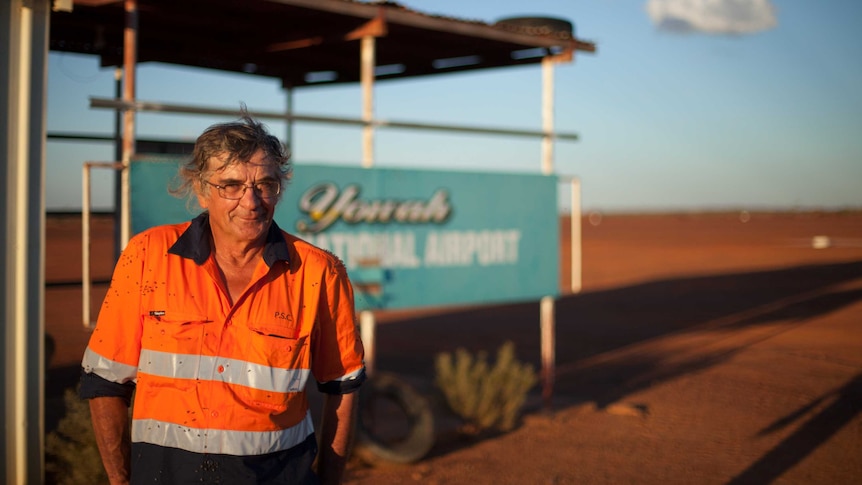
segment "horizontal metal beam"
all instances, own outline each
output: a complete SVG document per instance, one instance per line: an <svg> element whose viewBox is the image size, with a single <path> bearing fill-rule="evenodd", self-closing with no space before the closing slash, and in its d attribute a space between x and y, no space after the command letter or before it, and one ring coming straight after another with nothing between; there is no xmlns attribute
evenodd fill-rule
<svg viewBox="0 0 862 485"><path fill-rule="evenodd" d="M282 120L286 121L365 126L434 131L541 138L547 136L563 141L577 141L579 137L578 133L551 133L540 130L518 129L503 128L401 121L374 119L366 121L358 118L311 115L277 112L264 112L254 111L254 116L258 118ZM90 108L105 108L119 110L133 110L141 112L163 112L168 113L225 116L239 116L239 110L141 101L127 102L121 99L110 98L90 97Z"/></svg>
<svg viewBox="0 0 862 485"><path fill-rule="evenodd" d="M47 140L55 140L78 141L84 142L97 141L110 141L112 142L117 140L116 136L112 135L104 135L84 133L60 132L47 132Z"/></svg>

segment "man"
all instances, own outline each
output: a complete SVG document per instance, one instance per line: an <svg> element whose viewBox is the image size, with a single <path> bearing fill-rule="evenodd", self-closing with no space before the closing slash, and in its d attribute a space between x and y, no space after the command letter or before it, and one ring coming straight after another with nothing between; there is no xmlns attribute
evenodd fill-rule
<svg viewBox="0 0 862 485"><path fill-rule="evenodd" d="M211 126L196 141L192 159L179 171L183 182L177 191L195 198L205 212L187 223L154 227L133 237L120 257L82 363L81 396L89 401L97 443L111 483L319 483L339 483L345 464L359 387L364 380L363 349L356 327L352 288L340 259L279 229L273 221L274 208L292 172L284 146L261 124L243 112L242 120ZM310 374L325 396L317 474L310 470L318 449L304 388ZM135 390L131 427L127 410Z"/></svg>

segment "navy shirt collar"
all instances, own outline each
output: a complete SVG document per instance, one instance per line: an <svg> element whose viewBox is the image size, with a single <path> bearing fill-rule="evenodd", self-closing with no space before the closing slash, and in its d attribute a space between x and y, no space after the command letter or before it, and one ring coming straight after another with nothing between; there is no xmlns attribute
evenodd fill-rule
<svg viewBox="0 0 862 485"><path fill-rule="evenodd" d="M208 259L212 249L211 245L212 239L208 213L204 212L192 220L190 225L170 248L168 253L191 259L200 266ZM270 268L278 261L289 262L289 253L287 244L281 231L277 224L273 221L267 234L263 255L263 259Z"/></svg>

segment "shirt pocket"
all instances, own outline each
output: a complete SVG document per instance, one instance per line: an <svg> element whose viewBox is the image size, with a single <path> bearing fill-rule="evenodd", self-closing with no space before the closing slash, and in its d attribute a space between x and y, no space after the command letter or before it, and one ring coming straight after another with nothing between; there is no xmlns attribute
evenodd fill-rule
<svg viewBox="0 0 862 485"><path fill-rule="evenodd" d="M247 341L247 351L251 361L271 367L286 369L292 369L302 365L300 357L304 352L306 338L300 336L300 326L287 321L274 323L270 322L248 322L249 333Z"/></svg>
<svg viewBox="0 0 862 485"><path fill-rule="evenodd" d="M290 401L299 393L304 391L309 373L307 362L307 336L301 335L299 327L277 323L249 323L246 346L246 371L244 375L250 379L246 386L240 386L239 395L249 407L275 415L286 412Z"/></svg>
<svg viewBox="0 0 862 485"><path fill-rule="evenodd" d="M212 320L203 315L195 313L165 310L163 311L150 311L143 315L142 349L178 354L199 355L204 341L205 335Z"/></svg>
<svg viewBox="0 0 862 485"><path fill-rule="evenodd" d="M201 314L168 310L162 311L149 311L142 316L144 322L141 343L142 349L138 377L138 392L144 395L162 400L171 400L170 393L175 392L183 393L194 389L198 375L201 357L200 352L205 334L212 320Z"/></svg>

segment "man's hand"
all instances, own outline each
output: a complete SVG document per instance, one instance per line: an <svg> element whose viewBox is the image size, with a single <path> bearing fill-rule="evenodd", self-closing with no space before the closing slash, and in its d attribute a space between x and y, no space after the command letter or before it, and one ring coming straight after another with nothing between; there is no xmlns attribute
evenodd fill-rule
<svg viewBox="0 0 862 485"><path fill-rule="evenodd" d="M124 399L117 397L99 397L90 399L90 406L91 418L98 448L111 485L124 485L129 483L130 475L130 442L129 411Z"/></svg>

